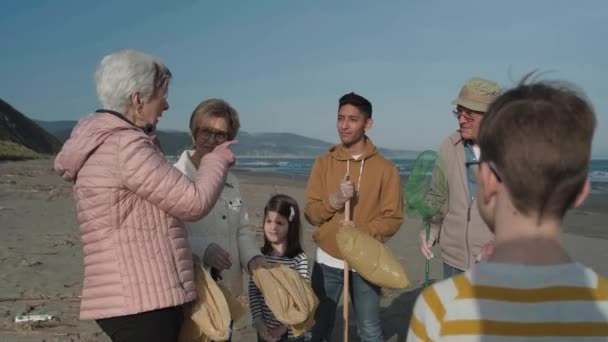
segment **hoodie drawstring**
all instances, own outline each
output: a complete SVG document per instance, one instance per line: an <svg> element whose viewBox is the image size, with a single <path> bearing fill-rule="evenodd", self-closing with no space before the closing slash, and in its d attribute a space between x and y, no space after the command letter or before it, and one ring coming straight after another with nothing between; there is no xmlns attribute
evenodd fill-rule
<svg viewBox="0 0 608 342"><path fill-rule="evenodd" d="M363 169L365 161L364 157L361 161L360 170L357 185L356 190L358 194L360 188L363 170ZM346 176L347 174L350 178L350 161L348 158L347 163L347 167Z"/></svg>

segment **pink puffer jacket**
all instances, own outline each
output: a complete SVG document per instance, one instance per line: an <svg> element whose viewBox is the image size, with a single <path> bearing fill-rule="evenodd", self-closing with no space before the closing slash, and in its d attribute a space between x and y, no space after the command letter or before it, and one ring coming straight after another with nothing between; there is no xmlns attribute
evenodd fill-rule
<svg viewBox="0 0 608 342"><path fill-rule="evenodd" d="M74 192L80 229L84 262L84 279L80 315L80 319L97 319L127 315L179 305L195 299L192 256L186 230L180 220L193 221L198 220L211 210L221 191L228 167L228 161L213 152L202 158L197 176L192 182L165 159L156 140L121 118L108 113L97 113L82 119L75 128L55 160L55 169L64 179L75 182Z"/></svg>

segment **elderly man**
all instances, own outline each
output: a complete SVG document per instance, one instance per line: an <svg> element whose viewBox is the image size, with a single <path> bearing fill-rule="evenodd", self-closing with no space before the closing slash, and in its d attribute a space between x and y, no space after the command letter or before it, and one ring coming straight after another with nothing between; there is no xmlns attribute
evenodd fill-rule
<svg viewBox="0 0 608 342"><path fill-rule="evenodd" d="M422 254L429 259L433 257L432 246L439 241L444 279L468 270L475 262L486 257L491 250L493 235L480 216L475 202L477 161L481 155L477 140L479 129L484 114L488 109L490 104L499 96L500 88L495 82L479 78L470 78L462 87L458 96L452 103L456 108L452 111L459 124L459 130L445 139L439 149L438 165L442 165L444 172L434 174L430 195L444 204L440 213L433 220L428 242L424 231L420 232L419 243Z"/></svg>

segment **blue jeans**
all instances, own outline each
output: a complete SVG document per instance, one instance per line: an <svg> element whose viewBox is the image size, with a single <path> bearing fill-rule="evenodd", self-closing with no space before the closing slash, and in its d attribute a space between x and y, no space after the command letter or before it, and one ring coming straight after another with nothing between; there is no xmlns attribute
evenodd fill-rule
<svg viewBox="0 0 608 342"><path fill-rule="evenodd" d="M311 285L319 300L319 306L316 311L315 318L315 323L312 329L312 342L327 342L331 340L331 336L335 321L337 308L343 291L343 270L314 262ZM357 273L350 271L350 297L356 318L358 335L362 342L380 342L384 341L379 313L380 309L381 289L365 280Z"/></svg>
<svg viewBox="0 0 608 342"><path fill-rule="evenodd" d="M443 263L443 275L444 279L447 279L460 274L464 273L464 271L460 269L454 267L445 263Z"/></svg>

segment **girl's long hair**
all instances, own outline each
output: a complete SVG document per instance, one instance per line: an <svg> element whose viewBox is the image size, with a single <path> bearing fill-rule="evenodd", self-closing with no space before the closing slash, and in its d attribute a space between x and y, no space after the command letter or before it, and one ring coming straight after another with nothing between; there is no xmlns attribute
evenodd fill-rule
<svg viewBox="0 0 608 342"><path fill-rule="evenodd" d="M288 219L287 247L284 257L293 258L304 251L301 246L301 226L300 211L297 202L290 196L282 194L277 194L270 199L264 209L264 225L269 211L273 211ZM264 245L261 250L262 254L266 255L270 255L272 251L272 247L264 231Z"/></svg>

